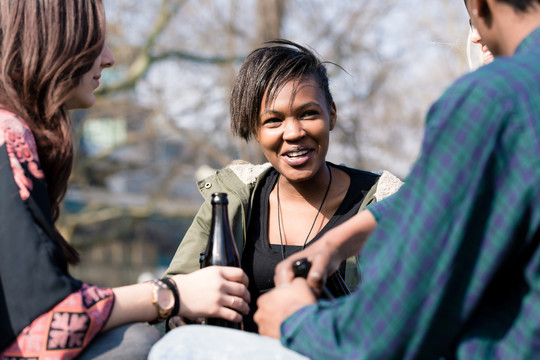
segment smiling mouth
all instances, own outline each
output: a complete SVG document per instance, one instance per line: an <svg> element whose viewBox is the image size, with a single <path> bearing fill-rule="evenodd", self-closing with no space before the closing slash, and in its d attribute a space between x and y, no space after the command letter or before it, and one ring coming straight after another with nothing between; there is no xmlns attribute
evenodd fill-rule
<svg viewBox="0 0 540 360"><path fill-rule="evenodd" d="M306 150L292 151L287 153L284 155L290 158L295 158L304 156L309 153L309 150L305 149Z"/></svg>

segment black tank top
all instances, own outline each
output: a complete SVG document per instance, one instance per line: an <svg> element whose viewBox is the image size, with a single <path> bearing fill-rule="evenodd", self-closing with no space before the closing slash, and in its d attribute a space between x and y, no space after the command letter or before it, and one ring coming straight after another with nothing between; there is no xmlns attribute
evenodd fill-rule
<svg viewBox="0 0 540 360"><path fill-rule="evenodd" d="M242 266L249 279L249 289L251 296L250 313L244 317L244 327L245 331L257 332L257 327L253 320L253 315L256 310L256 303L259 295L273 288L274 284L273 278L275 266L282 260L281 245L277 244L269 244L267 236L268 232L268 220L269 196L278 179L278 172L274 169L270 169L254 195L253 207L247 234L247 241L242 257ZM351 182L345 197L334 215L323 228L307 245L317 240L330 229L344 222L357 214L363 199L378 178L378 175L372 173L327 163L328 165L343 170L350 176ZM284 245L285 258L301 250L303 246ZM344 276L344 267L342 265L342 273Z"/></svg>

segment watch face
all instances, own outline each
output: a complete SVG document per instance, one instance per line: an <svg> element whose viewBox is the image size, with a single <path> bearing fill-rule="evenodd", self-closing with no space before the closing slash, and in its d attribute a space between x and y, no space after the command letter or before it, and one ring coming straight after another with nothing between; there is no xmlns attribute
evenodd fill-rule
<svg viewBox="0 0 540 360"><path fill-rule="evenodd" d="M174 307L174 296L172 293L172 291L167 288L160 288L158 292L158 304L161 309L171 311Z"/></svg>

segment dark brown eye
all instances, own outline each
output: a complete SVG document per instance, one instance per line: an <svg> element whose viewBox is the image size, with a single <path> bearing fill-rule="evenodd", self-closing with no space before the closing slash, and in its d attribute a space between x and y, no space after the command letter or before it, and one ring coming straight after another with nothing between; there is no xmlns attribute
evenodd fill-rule
<svg viewBox="0 0 540 360"><path fill-rule="evenodd" d="M281 122L281 119L277 118L268 118L263 121L263 125L273 125L277 124Z"/></svg>
<svg viewBox="0 0 540 360"><path fill-rule="evenodd" d="M304 112L303 111L302 117L304 118L318 115L318 111L314 110L309 110Z"/></svg>

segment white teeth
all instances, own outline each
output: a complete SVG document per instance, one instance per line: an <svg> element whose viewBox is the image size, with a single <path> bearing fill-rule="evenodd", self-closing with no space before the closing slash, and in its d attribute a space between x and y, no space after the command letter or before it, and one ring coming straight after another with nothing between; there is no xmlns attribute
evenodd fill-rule
<svg viewBox="0 0 540 360"><path fill-rule="evenodd" d="M297 157L305 155L308 153L308 150L302 150L300 151L295 151L287 153L287 156L290 157Z"/></svg>

